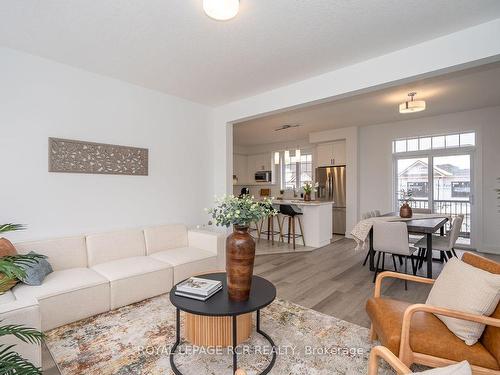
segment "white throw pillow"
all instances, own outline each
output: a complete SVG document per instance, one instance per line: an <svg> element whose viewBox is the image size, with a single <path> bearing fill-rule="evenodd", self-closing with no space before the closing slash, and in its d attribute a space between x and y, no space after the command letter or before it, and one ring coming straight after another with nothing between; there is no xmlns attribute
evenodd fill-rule
<svg viewBox="0 0 500 375"><path fill-rule="evenodd" d="M417 373L412 373L411 375L415 374L436 375L471 375L472 373L470 365L467 361L462 361L462 362L452 365L444 367L438 368L433 369Z"/></svg>
<svg viewBox="0 0 500 375"><path fill-rule="evenodd" d="M456 258L451 258L444 267L441 273L435 282L427 299L426 304L438 307L446 308L479 315L490 316L494 311L500 299L500 275L496 275L478 268L472 266ZM485 326L479 323L448 317L437 314L436 315L448 328L452 332L461 339L468 345L472 345L476 343L483 333Z"/></svg>

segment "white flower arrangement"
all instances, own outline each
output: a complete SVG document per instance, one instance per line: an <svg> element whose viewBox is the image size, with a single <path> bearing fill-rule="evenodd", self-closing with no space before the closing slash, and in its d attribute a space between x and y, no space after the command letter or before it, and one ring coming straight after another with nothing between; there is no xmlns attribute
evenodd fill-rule
<svg viewBox="0 0 500 375"><path fill-rule="evenodd" d="M314 184L310 181L304 183L303 189L306 194L311 194L313 190L316 192L317 192L319 185L319 183L317 182L313 185Z"/></svg>
<svg viewBox="0 0 500 375"><path fill-rule="evenodd" d="M257 222L263 218L276 215L278 211L273 208L271 199L265 198L261 201L256 201L253 196L245 195L241 197L236 197L233 195L228 196L224 196L215 200L216 206L206 210L211 216L217 226L223 226L228 227L232 225L237 226L249 226L252 222Z"/></svg>

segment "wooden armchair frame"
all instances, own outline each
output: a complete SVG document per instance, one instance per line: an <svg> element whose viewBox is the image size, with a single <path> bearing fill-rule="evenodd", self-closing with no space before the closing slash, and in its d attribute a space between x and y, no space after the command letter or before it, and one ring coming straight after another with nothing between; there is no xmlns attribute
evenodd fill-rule
<svg viewBox="0 0 500 375"><path fill-rule="evenodd" d="M382 358L395 370L398 375L403 375L410 374L412 371L397 357L387 348L383 346L377 346L372 349L370 353L368 371L368 375L377 375L379 366L379 359Z"/></svg>
<svg viewBox="0 0 500 375"><path fill-rule="evenodd" d="M475 322L496 327L500 327L500 319L467 313L459 311L422 304L415 304L409 306L406 310L403 317L401 337L399 353L399 358L407 367L414 363L434 367L441 367L457 363L458 362L447 359L416 352L411 349L410 342L411 319L416 312L427 312ZM374 295L375 298L381 298L381 288L383 279L388 278L393 278L422 283L429 284L433 284L435 280L422 277L387 271L378 275L376 281ZM473 374L489 374L500 375L500 371L472 365ZM371 330L371 339L375 340L377 336L372 323Z"/></svg>

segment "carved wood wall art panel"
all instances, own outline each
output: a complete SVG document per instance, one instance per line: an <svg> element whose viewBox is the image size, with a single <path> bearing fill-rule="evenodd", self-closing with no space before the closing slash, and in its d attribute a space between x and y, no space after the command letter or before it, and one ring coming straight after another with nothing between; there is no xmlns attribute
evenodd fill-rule
<svg viewBox="0 0 500 375"><path fill-rule="evenodd" d="M148 176L148 149L124 146L54 138L49 138L49 172L70 173L106 174Z"/></svg>

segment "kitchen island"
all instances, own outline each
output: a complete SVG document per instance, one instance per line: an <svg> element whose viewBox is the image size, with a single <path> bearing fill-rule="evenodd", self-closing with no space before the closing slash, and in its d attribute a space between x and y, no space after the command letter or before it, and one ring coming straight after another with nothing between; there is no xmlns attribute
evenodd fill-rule
<svg viewBox="0 0 500 375"><path fill-rule="evenodd" d="M311 247L321 247L330 244L332 237L332 209L333 201L306 201L297 199L287 200L282 200L274 199L273 204L278 205L283 204L296 206L302 211L303 215L301 215L302 226L304 231L305 245ZM288 220L284 221L283 233L288 233ZM303 239L299 238L295 241L301 245ZM297 233L300 233L297 224L296 228Z"/></svg>

